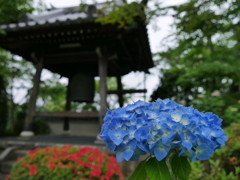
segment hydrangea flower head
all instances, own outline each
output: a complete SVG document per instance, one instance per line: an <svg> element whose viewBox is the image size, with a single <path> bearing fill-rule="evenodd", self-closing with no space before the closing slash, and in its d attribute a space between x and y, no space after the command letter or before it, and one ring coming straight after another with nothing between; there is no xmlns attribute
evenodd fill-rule
<svg viewBox="0 0 240 180"><path fill-rule="evenodd" d="M169 99L162 100L158 98L155 102L147 103L148 102L139 101L121 108L112 111L108 110L104 119L104 123L101 130L100 136L108 148L117 152L116 156L118 161L129 160L136 160L142 155L149 153L154 154L158 161L160 161L166 157L173 148L178 151L180 156L186 156L193 161L197 159L203 160L207 160L214 151L215 149L219 149L227 140L226 134L224 132L221 127L222 120L216 115L212 113L203 113L193 108L192 106L188 107L178 104Z"/></svg>

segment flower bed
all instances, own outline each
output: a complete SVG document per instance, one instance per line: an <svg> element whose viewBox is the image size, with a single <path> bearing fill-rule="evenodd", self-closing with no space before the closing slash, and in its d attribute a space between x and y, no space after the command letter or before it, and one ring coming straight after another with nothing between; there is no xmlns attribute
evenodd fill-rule
<svg viewBox="0 0 240 180"><path fill-rule="evenodd" d="M7 176L9 180L80 180L89 180L87 179L96 180L116 180L123 179L123 175L120 171L120 168L116 161L114 157L110 156L96 148L92 147L75 147L71 145L67 145L62 147L55 147L38 148L29 152L27 155L22 158L18 158L17 162L14 165L9 175Z"/></svg>

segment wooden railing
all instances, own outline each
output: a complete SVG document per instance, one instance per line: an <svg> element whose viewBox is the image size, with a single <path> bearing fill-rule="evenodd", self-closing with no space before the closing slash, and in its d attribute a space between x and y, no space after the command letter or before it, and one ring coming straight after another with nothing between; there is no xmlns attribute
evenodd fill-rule
<svg viewBox="0 0 240 180"><path fill-rule="evenodd" d="M44 112L38 111L34 113L34 116L37 117L68 117L85 118L98 118L99 116L99 112L97 111L91 111L87 112L89 111L79 112L66 111L52 112Z"/></svg>

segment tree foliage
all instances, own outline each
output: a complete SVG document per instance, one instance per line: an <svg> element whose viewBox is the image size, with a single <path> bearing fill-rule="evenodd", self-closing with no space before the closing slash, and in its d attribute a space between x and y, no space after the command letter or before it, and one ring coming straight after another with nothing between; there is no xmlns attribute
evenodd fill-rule
<svg viewBox="0 0 240 180"><path fill-rule="evenodd" d="M109 24L119 25L117 26L120 28L126 28L124 29L131 28L134 24L135 26L138 22L142 22L147 24L151 21L162 15L165 15L166 13L165 9L161 7L161 2L158 1L160 0L133 0L129 1L125 0L120 1L118 0L108 0L102 4L102 8L96 10L99 12L99 16L96 20L96 22L98 22L104 25ZM87 5L84 0L81 0L80 6L80 10L84 10L85 9ZM92 0L93 3L96 3L96 0Z"/></svg>
<svg viewBox="0 0 240 180"><path fill-rule="evenodd" d="M2 79L0 82L0 86L6 90L4 90L5 94L5 99L7 103L7 107L5 108L5 104L2 102L0 102L4 104L1 104L2 109L5 109L3 112L4 114L8 114L3 116L8 120L7 127L10 131L14 131L14 124L16 123L18 107L20 103L21 104L26 100L27 94L25 98L23 95L22 98L18 98L19 94L24 91L28 91L29 87L29 84L31 84L31 82L33 71L31 71L32 67L32 65L28 62L20 58L15 56L8 52L0 49L0 76Z"/></svg>
<svg viewBox="0 0 240 180"><path fill-rule="evenodd" d="M0 103L1 109L1 122L2 120L6 121L8 118L8 125L7 127L13 131L14 123L16 123L17 106L21 103L23 99L18 102L14 100L18 95L18 90L26 89L30 88L27 85L30 81L32 78L31 64L12 54L0 48L0 77L1 99ZM12 0L10 1L0 0L0 23L8 23L17 22L24 14L33 12L35 10L39 10L45 8L41 0L37 1L29 0ZM5 129L5 125L1 124L1 133L3 134ZM0 29L0 33L4 33L4 31ZM34 4L37 4L37 7L34 7ZM7 102L7 107L5 106Z"/></svg>
<svg viewBox="0 0 240 180"><path fill-rule="evenodd" d="M212 111L224 119L224 125L228 124L232 121L238 120L230 115L233 109L235 113L240 111L240 106L239 102L240 96L240 50L240 25L239 27L240 20L240 3L236 0L189 0L185 3L177 6L172 6L165 9L174 10L174 22L175 32L170 38L175 42L176 46L168 47L167 50L159 53L159 61L166 61L171 67L162 71L163 75L160 81L160 85L156 91L152 94L152 99L159 97L168 97L174 99L187 105L194 104L196 108L206 111Z"/></svg>
<svg viewBox="0 0 240 180"><path fill-rule="evenodd" d="M54 74L49 78L45 80L40 83L40 88L39 93L38 104L37 110L46 111L63 111L65 110L66 96L66 85L63 84L59 82L59 78L58 75Z"/></svg>
<svg viewBox="0 0 240 180"><path fill-rule="evenodd" d="M0 0L0 22L15 22L26 13L31 13L34 9L32 5L33 5L33 0L12 0L10 1Z"/></svg>
<svg viewBox="0 0 240 180"><path fill-rule="evenodd" d="M17 22L23 15L27 13L31 13L34 11L40 11L43 9L45 9L45 6L42 0L34 1L36 0L12 0L8 1L4 0L0 0L0 23L5 22ZM36 6L34 5L35 3L36 5Z"/></svg>
<svg viewBox="0 0 240 180"><path fill-rule="evenodd" d="M145 15L143 10L144 6L145 5L136 2L126 3L125 3L122 5L116 5L116 4L113 0L112 2L108 2L103 9L99 10L102 14L98 19L97 17L96 22L99 22L104 25L107 24L118 24L118 27L121 28L127 28L127 26L134 24L137 19L139 20L143 20L145 19ZM111 11L106 15L104 15L104 13L109 6L112 7L112 11Z"/></svg>

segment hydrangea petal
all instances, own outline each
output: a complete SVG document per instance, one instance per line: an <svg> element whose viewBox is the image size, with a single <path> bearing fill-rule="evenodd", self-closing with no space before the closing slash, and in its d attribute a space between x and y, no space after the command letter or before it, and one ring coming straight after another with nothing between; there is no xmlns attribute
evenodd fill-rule
<svg viewBox="0 0 240 180"><path fill-rule="evenodd" d="M136 139L136 140L140 142L144 140L145 139L146 139L149 129L149 127L145 126L143 127L139 127L141 128L137 129L134 135L134 136Z"/></svg>
<svg viewBox="0 0 240 180"><path fill-rule="evenodd" d="M116 154L116 158L118 162L122 162L124 159L123 153L125 152L122 151L118 151Z"/></svg>
<svg viewBox="0 0 240 180"><path fill-rule="evenodd" d="M129 149L125 151L124 151L123 155L124 159L128 161L129 159L130 161L130 159L134 153L134 151L130 149Z"/></svg>
<svg viewBox="0 0 240 180"><path fill-rule="evenodd" d="M170 146L164 144L159 141L159 142L155 144L155 145L151 150L156 157L158 161L160 161L166 157L170 149Z"/></svg>

